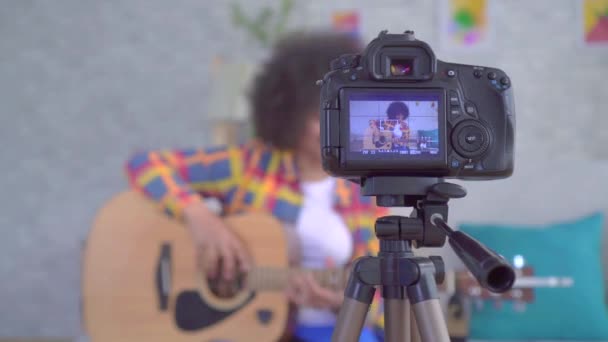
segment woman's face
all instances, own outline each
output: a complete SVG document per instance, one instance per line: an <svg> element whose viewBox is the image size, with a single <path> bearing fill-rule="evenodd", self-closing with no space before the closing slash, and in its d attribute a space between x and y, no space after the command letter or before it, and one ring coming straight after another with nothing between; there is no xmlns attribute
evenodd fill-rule
<svg viewBox="0 0 608 342"><path fill-rule="evenodd" d="M300 144L301 147L299 152L304 153L312 160L319 160L319 166L321 166L320 143L320 121L318 112L310 115L306 123L306 126L302 135L302 140Z"/></svg>

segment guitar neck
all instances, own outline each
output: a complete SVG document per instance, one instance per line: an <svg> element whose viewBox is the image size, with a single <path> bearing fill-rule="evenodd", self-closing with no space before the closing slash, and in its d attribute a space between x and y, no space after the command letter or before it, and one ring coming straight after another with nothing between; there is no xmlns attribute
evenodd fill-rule
<svg viewBox="0 0 608 342"><path fill-rule="evenodd" d="M349 271L345 269L325 269L321 270L292 268L288 269L270 268L254 268L247 276L247 287L254 290L269 291L277 291L285 289L291 276L295 274L310 274L322 287L341 290L345 288Z"/></svg>
<svg viewBox="0 0 608 342"><path fill-rule="evenodd" d="M534 299L533 289L539 287L567 287L572 286L573 280L567 277L534 277L532 268L523 268L512 290L501 294L494 294L485 289L481 288L477 281L468 271L448 272L445 281L437 286L439 291L451 293L458 292L466 296L475 298L490 299L516 300L531 303ZM346 287L349 273L349 269L324 269L320 270L293 268L285 269L260 267L253 270L247 275L247 287L254 290L269 291L283 291L288 284L290 276L300 273L311 274L316 281L323 287L341 291Z"/></svg>
<svg viewBox="0 0 608 342"><path fill-rule="evenodd" d="M247 276L247 287L254 290L271 291L283 290L287 286L290 276L297 274L311 274L316 281L323 287L335 289L344 289L348 280L349 271L346 269L316 269L294 268L279 268L259 267L253 269ZM439 291L450 291L450 286L446 283L452 283L452 286L460 290L470 287L470 285L462 280L472 278L466 271L464 272L450 272L443 284L438 285Z"/></svg>

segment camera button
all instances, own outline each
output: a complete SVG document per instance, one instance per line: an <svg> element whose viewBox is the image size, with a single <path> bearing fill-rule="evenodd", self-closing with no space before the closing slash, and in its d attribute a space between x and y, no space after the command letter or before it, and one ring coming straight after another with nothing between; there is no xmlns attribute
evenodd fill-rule
<svg viewBox="0 0 608 342"><path fill-rule="evenodd" d="M505 86L511 85L510 84L510 82L509 78L505 77L503 77L500 79L500 83Z"/></svg>
<svg viewBox="0 0 608 342"><path fill-rule="evenodd" d="M477 111L475 106L471 103L466 103L465 106L465 112L470 115L476 116L477 115Z"/></svg>
<svg viewBox="0 0 608 342"><path fill-rule="evenodd" d="M462 143L461 141L462 146L461 147L465 150L469 152L475 151L481 148L484 144L484 140L483 133L474 131L475 130L470 130L465 133Z"/></svg>
<svg viewBox="0 0 608 342"><path fill-rule="evenodd" d="M460 168L460 161L457 159L452 159L451 162L451 167L456 169Z"/></svg>
<svg viewBox="0 0 608 342"><path fill-rule="evenodd" d="M452 116L453 117L457 117L461 115L461 112L460 107L452 107L450 112Z"/></svg>
<svg viewBox="0 0 608 342"><path fill-rule="evenodd" d="M488 79L492 80L496 79L497 75L495 72L490 72L487 74L488 78Z"/></svg>
<svg viewBox="0 0 608 342"><path fill-rule="evenodd" d="M481 78L483 74L481 70L475 70L473 74L476 78Z"/></svg>
<svg viewBox="0 0 608 342"><path fill-rule="evenodd" d="M455 77L456 75L456 71L452 69L448 69L447 72L447 76L450 77Z"/></svg>
<svg viewBox="0 0 608 342"><path fill-rule="evenodd" d="M457 92L453 90L450 90L449 94L450 104L454 106L458 106L460 105L460 101Z"/></svg>
<svg viewBox="0 0 608 342"><path fill-rule="evenodd" d="M473 120L467 120L462 122L455 127L451 137L454 150L460 155L466 158L474 158L480 156L486 151L490 144L490 137L486 128L478 122ZM472 163L471 159L468 163Z"/></svg>

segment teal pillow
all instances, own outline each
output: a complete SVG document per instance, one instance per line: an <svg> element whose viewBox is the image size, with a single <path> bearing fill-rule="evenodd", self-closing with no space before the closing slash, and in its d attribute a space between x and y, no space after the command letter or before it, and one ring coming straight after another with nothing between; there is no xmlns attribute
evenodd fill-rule
<svg viewBox="0 0 608 342"><path fill-rule="evenodd" d="M425 137L430 139L429 147L438 147L439 135L438 129L433 129L435 130L418 130L418 137L420 138Z"/></svg>
<svg viewBox="0 0 608 342"><path fill-rule="evenodd" d="M604 302L604 289L600 247L604 218L601 213L595 213L580 219L543 226L527 226L480 224L462 224L460 230L471 235L512 262L517 255L523 256L526 265L534 268L534 276L560 276L573 278L574 283L571 287L559 288L536 288L534 302L527 304L524 311L514 309L513 303L507 302L497 307L491 301L484 304L481 309L472 308L470 327L470 335L471 339L502 340L565 339L576 340L608 340L608 310Z"/></svg>

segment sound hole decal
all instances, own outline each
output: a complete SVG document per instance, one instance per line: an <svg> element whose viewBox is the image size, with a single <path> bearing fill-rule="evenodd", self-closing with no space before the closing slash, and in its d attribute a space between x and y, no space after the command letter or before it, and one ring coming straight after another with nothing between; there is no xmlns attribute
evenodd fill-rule
<svg viewBox="0 0 608 342"><path fill-rule="evenodd" d="M273 313L271 310L267 309L259 309L257 312L258 319L260 323L265 324L263 325L269 324L273 317Z"/></svg>

